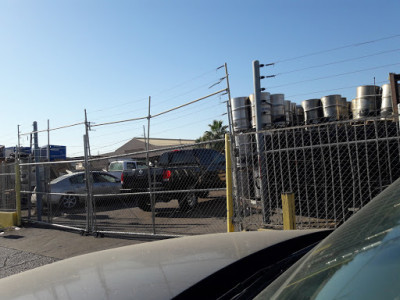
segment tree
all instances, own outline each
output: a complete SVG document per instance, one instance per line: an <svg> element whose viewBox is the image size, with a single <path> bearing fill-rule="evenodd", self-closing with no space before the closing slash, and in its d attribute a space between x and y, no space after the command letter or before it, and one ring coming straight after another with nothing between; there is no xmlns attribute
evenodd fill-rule
<svg viewBox="0 0 400 300"><path fill-rule="evenodd" d="M203 136L197 139L196 142L212 141L220 139L223 139L226 133L228 133L228 129L227 131L228 126L224 125L222 120L213 120L213 123L208 125L210 129L204 132ZM222 151L224 148L224 142L218 142L214 143L210 143L209 146L207 143L207 148L217 149L215 150Z"/></svg>

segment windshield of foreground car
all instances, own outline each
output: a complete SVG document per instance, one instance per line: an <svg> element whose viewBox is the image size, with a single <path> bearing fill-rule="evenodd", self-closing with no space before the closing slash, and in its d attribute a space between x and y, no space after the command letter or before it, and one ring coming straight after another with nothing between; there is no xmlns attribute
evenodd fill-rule
<svg viewBox="0 0 400 300"><path fill-rule="evenodd" d="M400 291L400 181L397 180L355 215L335 231L313 250L265 289L256 299L399 299Z"/></svg>

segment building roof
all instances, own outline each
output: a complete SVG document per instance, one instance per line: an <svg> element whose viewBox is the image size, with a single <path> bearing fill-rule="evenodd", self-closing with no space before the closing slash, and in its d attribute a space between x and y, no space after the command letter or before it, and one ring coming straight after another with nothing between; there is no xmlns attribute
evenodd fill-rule
<svg viewBox="0 0 400 300"><path fill-rule="evenodd" d="M149 150L153 150L171 147L191 144L195 143L195 140L183 139L175 139L153 138L149 138ZM135 137L114 151L113 155L120 155L137 152L146 151L146 139L139 137Z"/></svg>

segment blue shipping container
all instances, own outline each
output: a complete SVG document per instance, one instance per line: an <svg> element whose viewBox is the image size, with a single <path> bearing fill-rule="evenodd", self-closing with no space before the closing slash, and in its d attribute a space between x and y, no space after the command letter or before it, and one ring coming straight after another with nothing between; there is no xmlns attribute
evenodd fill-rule
<svg viewBox="0 0 400 300"><path fill-rule="evenodd" d="M58 145L50 145L50 161L59 160L65 160L66 158L66 146ZM43 158L47 158L47 151L48 147L47 145L40 148L40 156L43 160Z"/></svg>

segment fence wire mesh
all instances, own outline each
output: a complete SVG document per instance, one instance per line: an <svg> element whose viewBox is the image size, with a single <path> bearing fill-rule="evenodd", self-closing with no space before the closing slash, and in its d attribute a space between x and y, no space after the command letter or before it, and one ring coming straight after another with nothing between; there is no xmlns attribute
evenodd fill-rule
<svg viewBox="0 0 400 300"><path fill-rule="evenodd" d="M225 161L223 154L212 148L221 147L222 140L210 143L193 144L168 148L162 148L149 152L150 169L144 164L138 164L144 160L143 153L131 153L128 158L131 163L140 165L134 169L121 169L122 192L117 199L109 199L102 205L96 205L95 219L97 231L102 232L127 232L141 234L176 235L187 235L207 233L222 232L226 230ZM90 162L100 162L95 159ZM123 163L117 160L113 162Z"/></svg>
<svg viewBox="0 0 400 300"><path fill-rule="evenodd" d="M236 146L237 182L236 221L245 229L253 229L263 227L282 228L282 205L281 194L286 193L295 193L295 208L297 228L308 228L337 227L367 203L400 176L399 159L400 148L398 120L373 117L361 119L283 128L277 128L257 133L243 133L235 136ZM262 145L261 151L257 153L258 145Z"/></svg>
<svg viewBox="0 0 400 300"><path fill-rule="evenodd" d="M20 192L23 198L22 217L28 221L44 222L89 233L100 234L104 233L115 234L164 235L173 236L220 232L226 231L226 207L224 140L194 143L195 140L131 138L116 150L107 154L92 155L98 149L89 142L89 131L93 140L98 141L121 127L119 121L98 125L95 131L90 131L91 127L89 121L76 124L83 125L83 144L76 146L84 152L82 156L68 157L64 151L61 156L55 155L61 146L37 147L40 141L56 141L64 136L76 131L77 126L65 126L51 130L35 131L24 135L31 135L31 142L28 155L18 158L22 177L26 178ZM134 128L138 137L145 124L134 119L133 125L128 126L131 133Z"/></svg>

